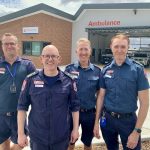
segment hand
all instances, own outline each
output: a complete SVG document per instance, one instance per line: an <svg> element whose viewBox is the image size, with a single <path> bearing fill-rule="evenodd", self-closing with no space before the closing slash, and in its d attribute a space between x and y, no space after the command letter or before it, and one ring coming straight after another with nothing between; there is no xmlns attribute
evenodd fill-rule
<svg viewBox="0 0 150 150"><path fill-rule="evenodd" d="M133 131L129 136L128 138L127 145L128 148L133 149L137 146L140 134L135 131Z"/></svg>
<svg viewBox="0 0 150 150"><path fill-rule="evenodd" d="M28 146L28 140L26 135L24 134L20 135L18 135L18 144L23 148L26 146Z"/></svg>
<svg viewBox="0 0 150 150"><path fill-rule="evenodd" d="M74 143L78 140L79 136L79 134L78 130L72 130L71 136L70 143Z"/></svg>
<svg viewBox="0 0 150 150"><path fill-rule="evenodd" d="M97 139L100 139L99 127L99 123L95 123L93 131L94 135Z"/></svg>

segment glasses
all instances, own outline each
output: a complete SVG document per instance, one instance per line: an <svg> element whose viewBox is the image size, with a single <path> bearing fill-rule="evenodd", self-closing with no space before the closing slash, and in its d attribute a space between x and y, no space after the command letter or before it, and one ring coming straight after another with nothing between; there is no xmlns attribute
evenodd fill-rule
<svg viewBox="0 0 150 150"><path fill-rule="evenodd" d="M1 43L5 46L10 46L8 45L12 46L15 46L17 44L13 42L8 42L10 43Z"/></svg>
<svg viewBox="0 0 150 150"><path fill-rule="evenodd" d="M57 55L42 55L42 57L46 59L50 59L51 58L53 60L59 58L59 56Z"/></svg>

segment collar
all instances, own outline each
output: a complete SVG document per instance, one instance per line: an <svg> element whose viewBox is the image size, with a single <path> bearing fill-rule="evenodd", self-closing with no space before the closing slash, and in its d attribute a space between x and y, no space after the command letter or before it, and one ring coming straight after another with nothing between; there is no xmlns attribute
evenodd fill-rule
<svg viewBox="0 0 150 150"><path fill-rule="evenodd" d="M127 57L126 56L125 62L122 64L126 64L130 66L132 64L131 60ZM111 68L113 65L116 65L114 58L110 65Z"/></svg>
<svg viewBox="0 0 150 150"><path fill-rule="evenodd" d="M87 70L90 69L94 70L94 66L89 60L89 65L87 69ZM80 61L76 61L74 64L75 67L77 68L81 67L79 68L82 68L79 62Z"/></svg>
<svg viewBox="0 0 150 150"><path fill-rule="evenodd" d="M59 76L57 80L58 80L62 82L63 82L64 76L63 72L58 68L60 67L57 67L58 71L58 76ZM46 81L44 77L44 69L43 69L39 71L39 76L40 76L42 80L44 80L45 83Z"/></svg>
<svg viewBox="0 0 150 150"><path fill-rule="evenodd" d="M16 59L14 62L15 63L16 62L20 62L21 60L21 59L18 55ZM3 62L9 63L5 60L5 59L4 55L1 60Z"/></svg>

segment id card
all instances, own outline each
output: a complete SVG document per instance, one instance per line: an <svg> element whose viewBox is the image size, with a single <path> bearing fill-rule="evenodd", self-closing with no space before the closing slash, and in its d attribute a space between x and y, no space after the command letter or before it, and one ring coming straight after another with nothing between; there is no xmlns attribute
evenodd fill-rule
<svg viewBox="0 0 150 150"><path fill-rule="evenodd" d="M10 85L10 93L16 93L16 85L13 83L14 84Z"/></svg>

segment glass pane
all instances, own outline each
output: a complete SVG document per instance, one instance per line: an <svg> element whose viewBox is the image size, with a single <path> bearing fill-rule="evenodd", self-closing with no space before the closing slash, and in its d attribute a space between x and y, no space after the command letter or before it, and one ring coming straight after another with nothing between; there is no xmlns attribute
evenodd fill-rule
<svg viewBox="0 0 150 150"><path fill-rule="evenodd" d="M140 44L140 38L134 37L130 37L132 38L128 38L130 39L130 43L131 45L136 44Z"/></svg>
<svg viewBox="0 0 150 150"><path fill-rule="evenodd" d="M130 45L129 48L129 50L139 50L140 49L140 45Z"/></svg>
<svg viewBox="0 0 150 150"><path fill-rule="evenodd" d="M141 37L141 44L146 44L150 45L150 38L148 37Z"/></svg>
<svg viewBox="0 0 150 150"><path fill-rule="evenodd" d="M31 55L32 53L31 54L32 49L31 46L31 42L23 42L23 54L27 55Z"/></svg>
<svg viewBox="0 0 150 150"><path fill-rule="evenodd" d="M41 53L41 42L32 42L32 55L34 55L39 56Z"/></svg>

